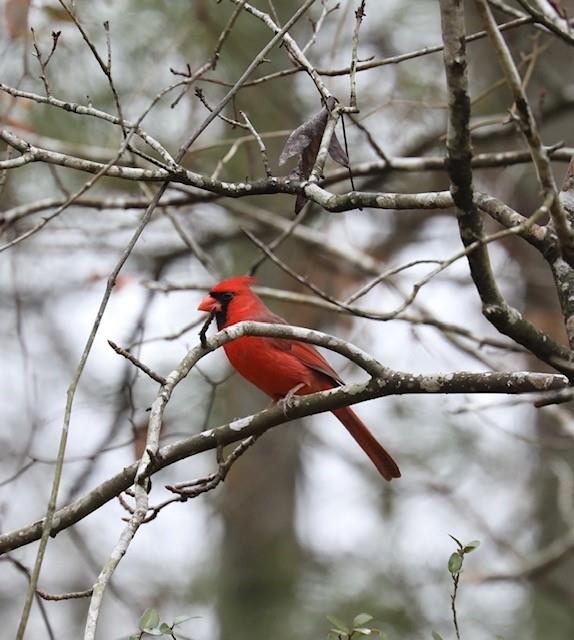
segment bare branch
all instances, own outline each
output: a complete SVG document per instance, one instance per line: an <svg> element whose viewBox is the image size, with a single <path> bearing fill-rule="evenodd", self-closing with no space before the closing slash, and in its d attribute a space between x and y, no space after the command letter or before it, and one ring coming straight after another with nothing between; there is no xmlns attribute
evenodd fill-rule
<svg viewBox="0 0 574 640"><path fill-rule="evenodd" d="M262 161L266 176L268 178L272 176L272 174L269 163L266 147L261 137L256 130L249 119L245 112L241 111L240 110L240 114L244 120L246 126L256 140L260 153Z"/></svg>
<svg viewBox="0 0 574 640"><path fill-rule="evenodd" d="M205 347L200 345L189 352L174 371L167 376L167 385L161 388L149 418L157 423L175 387L201 358L230 341L244 335L287 338L305 341L337 352L349 358L374 377L365 383L347 385L324 392L294 398L287 408L276 406L249 417L236 420L230 423L163 447L154 454L153 463L147 455L147 473L151 475L163 468L189 456L245 439L291 420L375 398L396 394L437 393L490 393L513 394L556 390L568 387L568 381L564 376L523 372L503 373L474 373L462 372L420 375L394 371L384 367L368 354L347 342L317 331L284 325L250 322L240 322L208 339ZM134 463L100 485L84 497L56 512L51 531L52 535L76 523L132 485L140 463ZM44 520L0 536L0 554L20 547L40 538Z"/></svg>
<svg viewBox="0 0 574 640"><path fill-rule="evenodd" d="M281 29L277 29L274 36L269 42L255 57L247 68L220 102L216 105L211 113L206 119L193 133L185 144L180 148L178 156L182 158L201 134L208 127L244 84L255 69L256 69L267 54L279 41L290 39L288 35L288 31L305 13L315 0L307 0L293 15ZM250 6L242 0L231 0L236 4L240 4L247 9Z"/></svg>
<svg viewBox="0 0 574 640"><path fill-rule="evenodd" d="M361 0L361 2L355 13L355 25L352 38L352 58L350 68L350 95L349 106L353 109L357 109L357 93L356 78L358 58L359 34L362 21L365 16L365 0Z"/></svg>
<svg viewBox="0 0 574 640"><path fill-rule="evenodd" d="M567 19L565 14L561 14L557 11L555 6L550 6L551 3L546 3L539 0L517 0L521 7L533 18L535 22L545 27L570 45L574 45L574 38L571 31L570 23Z"/></svg>
<svg viewBox="0 0 574 640"><path fill-rule="evenodd" d="M167 382L165 379L141 362L132 354L128 351L119 346L112 341L108 339L108 343L113 350L117 353L125 358L133 364L151 378L157 382L163 385Z"/></svg>
<svg viewBox="0 0 574 640"><path fill-rule="evenodd" d="M323 82L318 73L294 40L287 32L290 27L289 23L281 29L273 20L270 15L254 7L250 4L241 0L231 0L235 5L242 4L245 10L263 22L272 31L281 38L287 50L292 57L305 71L312 79L324 102L328 100L331 94ZM314 0L308 0L301 8L299 12L306 11L314 2Z"/></svg>
<svg viewBox="0 0 574 640"><path fill-rule="evenodd" d="M496 51L507 82L513 94L521 130L528 144L543 192L544 198L551 193L553 200L550 211L563 256L570 266L574 268L574 232L566 216L558 195L558 189L551 168L549 159L539 134L536 122L523 87L521 79L508 48L499 30L486 0L477 0L479 9Z"/></svg>
<svg viewBox="0 0 574 640"><path fill-rule="evenodd" d="M480 247L468 254L471 275L482 302L483 314L498 330L524 346L542 360L566 373L574 360L574 354L555 342L549 347L549 337L535 327L505 301L495 280L486 246L483 242L483 226L474 201L471 164L472 155L469 130L470 106L464 38L464 19L463 4L454 0L441 0L441 17L445 47L444 55L447 84L449 91L449 125L447 137L447 147L448 151L447 168L451 179L453 199L457 207L457 217L462 241L465 248L478 240Z"/></svg>
<svg viewBox="0 0 574 640"><path fill-rule="evenodd" d="M435 45L426 47L410 52L378 60L370 60L357 63L357 72L364 71L389 65L396 65L400 63L443 51L443 45ZM269 74L245 83L244 87L253 87L277 79L307 71L304 66L298 66ZM351 66L336 69L316 67L315 71L321 76L330 77L349 75L351 71ZM505 31L533 23L534 19L529 16L523 16L516 19L500 25L500 30ZM472 42L485 38L488 34L485 30L466 36L466 42ZM231 86L231 83L209 77L207 81L226 86ZM239 0L231 0L235 3Z"/></svg>

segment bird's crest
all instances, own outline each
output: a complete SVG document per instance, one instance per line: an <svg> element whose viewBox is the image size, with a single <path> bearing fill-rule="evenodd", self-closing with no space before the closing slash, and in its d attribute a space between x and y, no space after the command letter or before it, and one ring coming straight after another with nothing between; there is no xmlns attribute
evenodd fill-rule
<svg viewBox="0 0 574 640"><path fill-rule="evenodd" d="M211 292L237 292L241 290L248 289L250 284L254 282L257 278L250 276L236 276L220 282L211 288Z"/></svg>

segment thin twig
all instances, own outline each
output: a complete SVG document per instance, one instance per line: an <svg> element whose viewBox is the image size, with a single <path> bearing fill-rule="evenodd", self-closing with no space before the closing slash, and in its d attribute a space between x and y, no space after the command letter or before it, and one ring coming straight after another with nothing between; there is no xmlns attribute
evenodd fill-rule
<svg viewBox="0 0 574 640"><path fill-rule="evenodd" d="M47 67L56 49L61 33L61 31L52 31L52 47L45 61L36 38L35 30L31 28L34 49L36 57L40 66L41 71L40 78L44 86L45 92L47 97L51 97L51 92L47 72Z"/></svg>
<svg viewBox="0 0 574 640"><path fill-rule="evenodd" d="M246 126L251 133L254 137L258 145L263 165L267 179L273 175L270 168L266 147L261 137L252 124L249 119L245 112L241 111L240 110L240 114L244 120Z"/></svg>
<svg viewBox="0 0 574 640"><path fill-rule="evenodd" d="M179 150L179 156L183 157L203 132L220 113L242 87L254 70L256 69L267 54L279 41L286 38L288 30L299 20L316 0L306 0L306 2L298 9L281 29L276 32L274 36L269 42L255 57L247 68L220 102L216 106L204 122L200 124L187 141ZM240 4L246 7L249 5L243 0L231 0L236 4Z"/></svg>
<svg viewBox="0 0 574 640"><path fill-rule="evenodd" d="M93 590L94 589L91 588L81 591L70 592L61 594L51 594L46 592L39 589L36 590L37 595L44 600L49 601L61 601L73 599L81 599L89 597L92 595Z"/></svg>
<svg viewBox="0 0 574 640"><path fill-rule="evenodd" d="M206 477L192 481L184 482L173 485L166 485L166 489L179 495L181 499L188 499L196 497L215 488L224 481L231 467L237 459L243 455L256 441L259 436L251 436L239 444L226 459L220 462L218 471Z"/></svg>
<svg viewBox="0 0 574 640"><path fill-rule="evenodd" d="M207 331L213 320L215 316L215 311L211 310L208 315L204 322L198 335L199 335L201 345L205 350L207 347L207 336L206 338Z"/></svg>
<svg viewBox="0 0 574 640"><path fill-rule="evenodd" d="M361 2L355 13L355 25L352 38L352 58L350 68L350 95L349 106L353 109L357 109L357 83L356 78L358 57L359 33L362 21L365 16L365 0L361 0Z"/></svg>
<svg viewBox="0 0 574 640"><path fill-rule="evenodd" d="M246 0L242 0L235 8L219 37L212 56L211 67L214 71L218 63L221 51L226 40L232 31L235 24L242 10Z"/></svg>
<svg viewBox="0 0 574 640"><path fill-rule="evenodd" d="M124 137L128 135L128 131L124 124L123 112L118 93L115 86L112 75L111 58L111 43L109 29L109 22L105 21L103 25L106 36L107 54L107 64L100 55L96 47L85 30L75 14L70 8L64 0L59 0L60 4L77 28L86 44L91 51L100 68L106 77L111 91Z"/></svg>
<svg viewBox="0 0 574 640"><path fill-rule="evenodd" d="M287 238L289 238L302 223L311 209L310 204L308 201L292 221L268 246L271 251L275 251ZM254 275L260 266L264 263L268 256L263 251L261 256L255 260L249 270L249 275Z"/></svg>
<svg viewBox="0 0 574 640"><path fill-rule="evenodd" d="M370 60L357 63L357 72L369 70L389 65L397 65L403 62L443 51L443 45L427 46L413 51L377 60ZM304 66L294 67L275 72L248 82L243 86L246 88L260 85L273 80L300 73L307 72ZM350 66L336 69L315 67L315 71L321 76L334 77L349 75L351 70ZM533 23L534 19L529 16L524 16L500 25L500 30L505 31ZM465 42L473 42L485 38L488 34L483 30L465 37ZM232 86L231 83L218 79L206 78L205 81L224 86Z"/></svg>
<svg viewBox="0 0 574 640"><path fill-rule="evenodd" d="M250 130L248 125L246 123L242 123L238 121L219 113L217 114L217 118L228 124L230 124L233 128L237 127L242 128L246 130ZM209 104L202 89L196 86L195 93L196 96L211 114L214 110Z"/></svg>
<svg viewBox="0 0 574 640"><path fill-rule="evenodd" d="M162 385L166 382L165 378L155 372L140 361L131 353L110 340L106 341L114 351L125 358L133 364L151 378Z"/></svg>

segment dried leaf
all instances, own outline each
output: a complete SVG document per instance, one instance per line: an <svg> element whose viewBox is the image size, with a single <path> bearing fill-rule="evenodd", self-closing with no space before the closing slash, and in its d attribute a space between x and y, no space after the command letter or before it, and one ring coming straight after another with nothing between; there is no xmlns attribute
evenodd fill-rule
<svg viewBox="0 0 574 640"><path fill-rule="evenodd" d="M311 138L307 134L307 129L311 121L308 121L292 132L286 142L279 158L279 165L283 165L291 157L301 154L304 150L311 142Z"/></svg>
<svg viewBox="0 0 574 640"><path fill-rule="evenodd" d="M292 132L286 142L279 159L279 164L283 165L290 157L300 156L298 166L294 176L301 180L305 180L309 178L315 163L328 120L330 111L334 108L337 101L332 97L327 100L327 105ZM348 168L349 164L347 156L335 134L333 134L329 147L329 154L335 162ZM306 201L305 195L299 194L296 199L295 214L299 213Z"/></svg>
<svg viewBox="0 0 574 640"><path fill-rule="evenodd" d="M334 133L331 139L329 149L329 154L334 161L343 166L349 167L349 160L337 137L335 133Z"/></svg>

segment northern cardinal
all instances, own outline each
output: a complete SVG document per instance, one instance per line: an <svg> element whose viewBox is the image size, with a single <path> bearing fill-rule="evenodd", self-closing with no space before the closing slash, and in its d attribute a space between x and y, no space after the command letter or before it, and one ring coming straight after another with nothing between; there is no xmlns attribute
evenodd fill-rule
<svg viewBox="0 0 574 640"><path fill-rule="evenodd" d="M294 394L303 395L333 388L344 384L335 371L312 345L294 340L245 336L224 344L224 349L231 364L236 371L276 401ZM255 278L239 276L225 280L215 285L198 307L199 311L214 312L219 330L245 320L287 325L284 319L270 311L261 300L249 287ZM384 449L354 412L348 407L332 410L335 415L346 428L371 460L384 478L389 481L401 476L398 466L389 453Z"/></svg>

